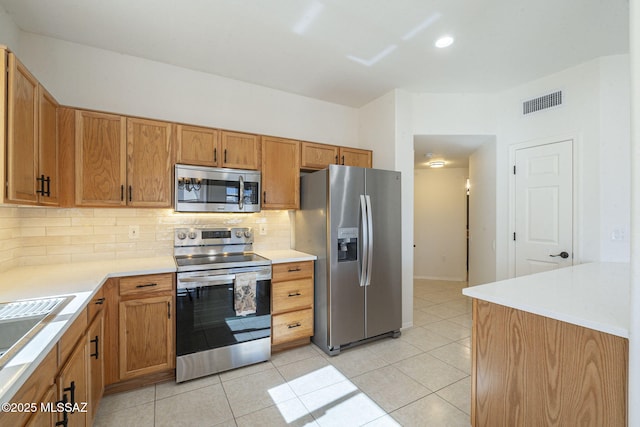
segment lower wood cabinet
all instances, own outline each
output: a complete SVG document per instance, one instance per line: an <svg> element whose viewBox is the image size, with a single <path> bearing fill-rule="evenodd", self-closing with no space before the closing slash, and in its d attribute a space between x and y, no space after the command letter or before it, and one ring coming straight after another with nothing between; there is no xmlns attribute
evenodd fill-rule
<svg viewBox="0 0 640 427"><path fill-rule="evenodd" d="M313 333L314 271L313 261L272 264L272 349L277 350L308 343Z"/></svg>
<svg viewBox="0 0 640 427"><path fill-rule="evenodd" d="M33 403L32 411L10 412L0 412L0 426L86 426L92 424L107 386L113 391L127 390L141 385L174 378L175 374L174 291L175 282L173 273L109 279L80 314L11 400L12 403ZM64 408L73 410L65 412Z"/></svg>
<svg viewBox="0 0 640 427"><path fill-rule="evenodd" d="M127 389L127 381L132 380L128 388L137 387L136 379L155 374L162 374L169 378L175 376L175 310L174 297L175 275L171 273L125 277L113 279L106 290L105 297L117 300L117 308L108 312L109 319L106 325L106 340L113 355L108 362L106 382L114 392Z"/></svg>

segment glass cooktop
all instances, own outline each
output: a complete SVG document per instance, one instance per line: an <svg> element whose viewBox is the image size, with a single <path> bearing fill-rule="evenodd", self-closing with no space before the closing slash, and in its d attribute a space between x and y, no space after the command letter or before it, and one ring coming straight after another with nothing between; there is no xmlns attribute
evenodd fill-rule
<svg viewBox="0 0 640 427"><path fill-rule="evenodd" d="M178 269L178 271L189 271L209 269L220 269L237 267L256 266L270 265L271 261L253 253L243 253L239 254L198 255L176 255L175 258Z"/></svg>

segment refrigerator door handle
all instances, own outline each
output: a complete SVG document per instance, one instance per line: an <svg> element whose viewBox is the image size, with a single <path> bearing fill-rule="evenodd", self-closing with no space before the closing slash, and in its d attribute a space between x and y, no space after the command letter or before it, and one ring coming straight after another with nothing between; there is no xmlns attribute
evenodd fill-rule
<svg viewBox="0 0 640 427"><path fill-rule="evenodd" d="M368 225L367 227L368 220L366 200L364 195L360 195L360 206L362 226L362 253L360 271L360 286L362 287L367 286L369 257L368 256L368 242L369 238L368 233Z"/></svg>
<svg viewBox="0 0 640 427"><path fill-rule="evenodd" d="M369 286L371 282L372 269L373 259L373 237L374 239L373 231L372 208L371 204L370 195L365 195L367 210L367 229L368 227L367 236L368 236L367 243L367 267L366 282L366 286Z"/></svg>

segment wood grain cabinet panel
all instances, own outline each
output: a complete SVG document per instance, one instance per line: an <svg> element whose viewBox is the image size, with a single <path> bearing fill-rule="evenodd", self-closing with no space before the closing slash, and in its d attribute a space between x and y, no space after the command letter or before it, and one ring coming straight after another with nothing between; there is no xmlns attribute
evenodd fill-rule
<svg viewBox="0 0 640 427"><path fill-rule="evenodd" d="M307 142L301 142L301 169L306 170L319 170L327 168L331 164L339 164L339 146Z"/></svg>
<svg viewBox="0 0 640 427"><path fill-rule="evenodd" d="M300 141L271 137L262 137L262 144L262 209L298 209L300 202L299 180L300 172Z"/></svg>
<svg viewBox="0 0 640 427"><path fill-rule="evenodd" d="M77 110L76 115L75 137L76 141L75 147L76 183L76 206L125 206L126 164L126 119L122 116Z"/></svg>
<svg viewBox="0 0 640 427"><path fill-rule="evenodd" d="M38 172L36 177L37 185L41 190L38 197L38 202L43 205L49 205L56 206L60 205L59 197L60 189L60 148L58 140L58 102L39 84L38 97L39 101L38 122Z"/></svg>
<svg viewBox="0 0 640 427"><path fill-rule="evenodd" d="M97 412L104 390L105 385L104 376L104 361L105 357L104 346L104 313L102 310L91 323L87 332L86 340L88 364L88 395L87 406L88 411L87 416L88 424L91 425Z"/></svg>
<svg viewBox="0 0 640 427"><path fill-rule="evenodd" d="M221 131L220 135L222 155L220 166L228 168L233 168L255 170L260 170L260 141L258 135L237 132L225 131Z"/></svg>
<svg viewBox="0 0 640 427"><path fill-rule="evenodd" d="M7 71L2 80L6 78L7 84L0 93L4 97L6 88L7 111L6 116L6 171L7 183L5 201L11 203L52 206L61 206L61 157L58 130L58 115L59 105L55 99L35 78L13 54L0 49L3 60L7 62ZM69 204L67 195L66 205Z"/></svg>
<svg viewBox="0 0 640 427"><path fill-rule="evenodd" d="M206 128L182 125L177 125L177 163L182 164L216 167L220 166L221 157L219 131L215 129Z"/></svg>
<svg viewBox="0 0 640 427"><path fill-rule="evenodd" d="M119 345L120 361L120 380L124 380L139 376L175 368L175 344L173 330L174 317L173 312L173 297L169 295L121 301L119 305L119 315L120 341Z"/></svg>
<svg viewBox="0 0 640 427"><path fill-rule="evenodd" d="M173 156L172 151L172 123L141 119L127 118L127 201L129 206L142 207L171 207L172 169Z"/></svg>
<svg viewBox="0 0 640 427"><path fill-rule="evenodd" d="M313 335L314 285L314 261L303 261L301 262L281 263L272 265L272 348L276 351L299 345L303 345L309 342L309 338Z"/></svg>
<svg viewBox="0 0 640 427"><path fill-rule="evenodd" d="M340 147L340 164L350 166L354 166L368 168L372 168L372 150L367 150L348 147Z"/></svg>
<svg viewBox="0 0 640 427"><path fill-rule="evenodd" d="M58 394L59 400L79 405L83 402L88 402L89 397L88 384L88 371L87 367L88 359L87 347L84 340L81 340L74 348L69 358L59 373L56 381L58 388ZM67 413L68 421L68 426L85 426L91 424L87 418L87 412L76 411Z"/></svg>
<svg viewBox="0 0 640 427"><path fill-rule="evenodd" d="M628 340L616 336L484 301L473 300L472 363L472 423L475 427L504 426L626 426L627 390Z"/></svg>

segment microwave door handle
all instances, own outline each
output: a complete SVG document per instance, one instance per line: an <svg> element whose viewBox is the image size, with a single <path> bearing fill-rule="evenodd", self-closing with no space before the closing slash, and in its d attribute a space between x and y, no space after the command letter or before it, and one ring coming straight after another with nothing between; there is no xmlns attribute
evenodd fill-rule
<svg viewBox="0 0 640 427"><path fill-rule="evenodd" d="M240 183L239 192L239 209L242 210L243 210L244 188L244 180L242 176L240 176L239 179Z"/></svg>

